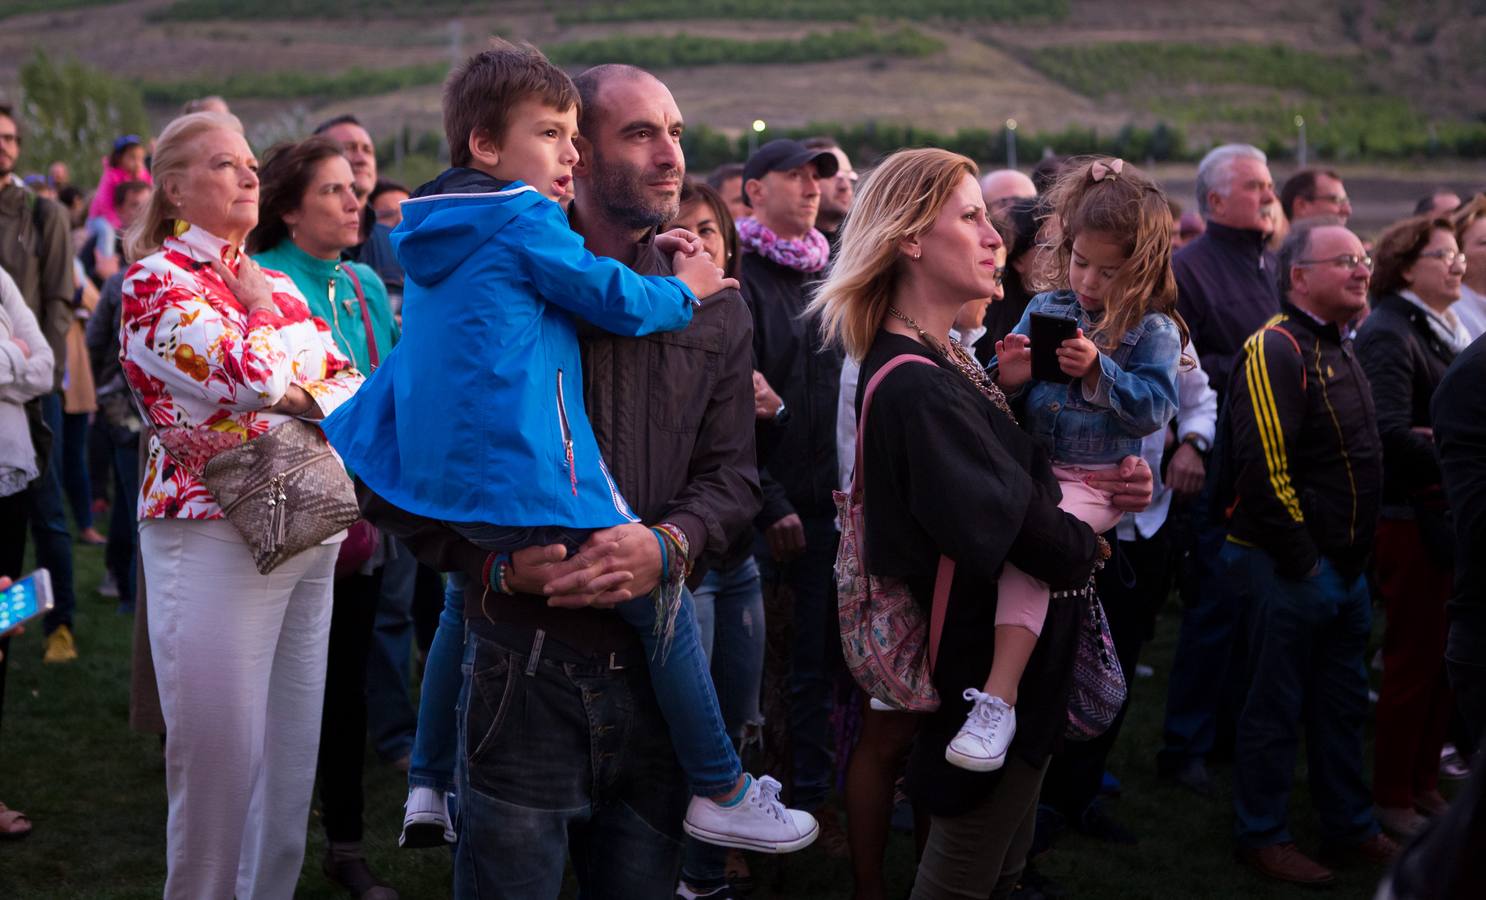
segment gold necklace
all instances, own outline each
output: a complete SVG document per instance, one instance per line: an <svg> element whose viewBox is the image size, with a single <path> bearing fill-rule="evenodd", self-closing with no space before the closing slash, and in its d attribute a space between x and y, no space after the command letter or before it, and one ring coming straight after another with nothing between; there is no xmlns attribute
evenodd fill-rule
<svg viewBox="0 0 1486 900"><path fill-rule="evenodd" d="M915 331L929 348L947 361L997 407L1016 423L1015 417L1003 392L990 378L985 371L957 340L950 338L949 347L945 347L940 341L926 332L911 318L890 305L888 314L903 322Z"/></svg>

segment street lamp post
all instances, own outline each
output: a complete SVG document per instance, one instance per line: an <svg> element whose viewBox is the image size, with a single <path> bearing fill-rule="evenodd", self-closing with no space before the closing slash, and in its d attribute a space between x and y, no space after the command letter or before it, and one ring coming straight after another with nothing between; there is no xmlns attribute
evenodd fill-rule
<svg viewBox="0 0 1486 900"><path fill-rule="evenodd" d="M1298 132L1297 158L1299 166L1303 168L1307 166L1308 154L1307 138L1304 118L1300 115L1295 115L1294 122Z"/></svg>
<svg viewBox="0 0 1486 900"><path fill-rule="evenodd" d="M1011 169L1015 169L1017 165L1016 138L1016 131L1018 124L1014 118L1008 118L1005 123L1006 131L1007 163L1007 168Z"/></svg>
<svg viewBox="0 0 1486 900"><path fill-rule="evenodd" d="M751 156L757 151L759 136L766 130L766 123L761 119L755 119L752 123L749 138L749 155Z"/></svg>

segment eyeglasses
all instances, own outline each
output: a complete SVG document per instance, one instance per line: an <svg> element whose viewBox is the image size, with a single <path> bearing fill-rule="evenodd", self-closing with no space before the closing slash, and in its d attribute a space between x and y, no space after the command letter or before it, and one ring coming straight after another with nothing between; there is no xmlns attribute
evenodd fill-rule
<svg viewBox="0 0 1486 900"><path fill-rule="evenodd" d="M1449 268L1457 263L1466 264L1466 256L1465 252L1445 250L1437 250L1433 251L1423 252L1419 254L1419 258L1435 258L1439 259Z"/></svg>
<svg viewBox="0 0 1486 900"><path fill-rule="evenodd" d="M1309 198L1312 202L1327 202L1337 206L1350 205L1349 198L1345 193L1338 193L1337 194L1319 195L1314 195Z"/></svg>
<svg viewBox="0 0 1486 900"><path fill-rule="evenodd" d="M995 285L1000 286L1003 284L1006 267L1004 266L998 266L994 271L994 281Z"/></svg>
<svg viewBox="0 0 1486 900"><path fill-rule="evenodd" d="M1329 264L1348 270L1354 269L1360 264L1369 272L1373 271L1375 261L1368 255L1359 256L1352 254L1344 254L1324 259L1299 260L1293 265L1304 266L1309 266Z"/></svg>

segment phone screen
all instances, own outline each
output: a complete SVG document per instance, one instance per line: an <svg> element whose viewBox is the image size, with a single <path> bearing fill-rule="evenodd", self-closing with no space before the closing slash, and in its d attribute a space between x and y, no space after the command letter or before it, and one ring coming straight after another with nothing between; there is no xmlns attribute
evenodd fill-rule
<svg viewBox="0 0 1486 900"><path fill-rule="evenodd" d="M21 579L0 594L0 636L28 619L51 610L53 604L49 573L46 569L40 569Z"/></svg>

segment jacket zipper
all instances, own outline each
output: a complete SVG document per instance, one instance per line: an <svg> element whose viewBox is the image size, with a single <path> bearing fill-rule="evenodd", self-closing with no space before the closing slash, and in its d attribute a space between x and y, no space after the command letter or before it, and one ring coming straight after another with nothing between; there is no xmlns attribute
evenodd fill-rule
<svg viewBox="0 0 1486 900"><path fill-rule="evenodd" d="M360 368L355 356L354 349L351 344L346 338L343 332L339 321L335 298L336 288L336 280L334 276L328 278L327 296L328 304L332 314L332 324L336 336L339 340L341 346L347 349L347 354L351 359L353 366Z"/></svg>
<svg viewBox="0 0 1486 900"><path fill-rule="evenodd" d="M572 495L577 496L578 492L574 453L574 444L565 404L565 396L563 382L563 370L558 368L556 378L556 398L559 422L564 446L566 462L569 470Z"/></svg>

